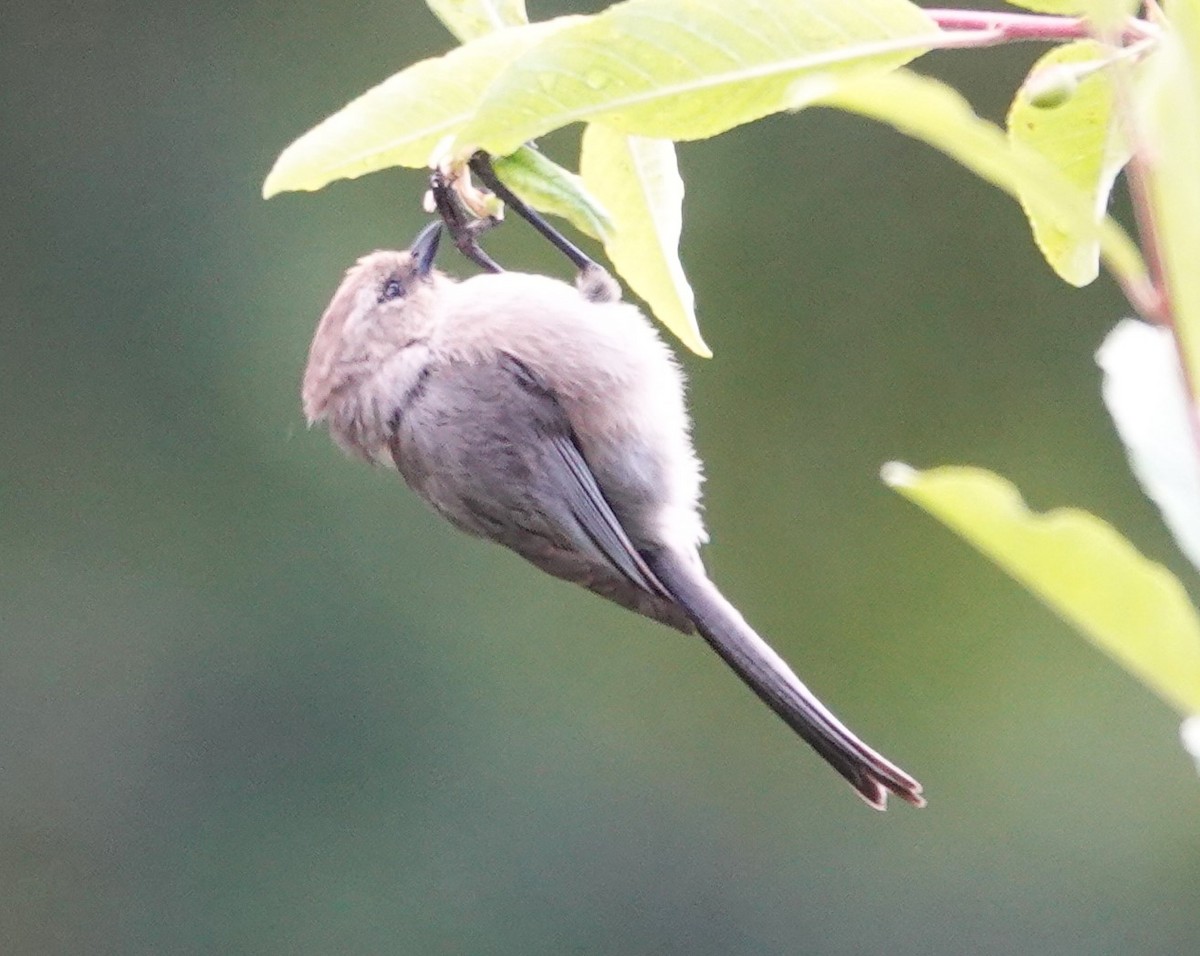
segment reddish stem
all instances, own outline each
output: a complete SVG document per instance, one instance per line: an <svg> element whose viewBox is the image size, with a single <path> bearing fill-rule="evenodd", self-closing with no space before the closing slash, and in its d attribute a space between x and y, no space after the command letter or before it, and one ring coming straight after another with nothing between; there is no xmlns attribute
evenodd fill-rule
<svg viewBox="0 0 1200 956"><path fill-rule="evenodd" d="M1153 301L1145 304L1139 310L1147 320L1174 329L1174 321L1167 289L1167 279L1162 255L1161 242L1154 214L1148 179L1148 160L1144 147L1137 147L1134 151L1125 170L1127 184L1138 235L1141 240L1148 276L1153 293ZM1131 137L1132 142L1139 142L1135 137Z"/></svg>
<svg viewBox="0 0 1200 956"><path fill-rule="evenodd" d="M1041 41L1050 42L1088 38L1094 34L1086 18L1000 12L983 10L925 9L926 15L933 19L942 30L968 37L972 34L979 34L979 47L1019 41ZM1123 40L1132 41L1154 35L1156 31L1151 23L1130 17L1123 32ZM955 44L966 47L971 43Z"/></svg>
<svg viewBox="0 0 1200 956"><path fill-rule="evenodd" d="M1165 264L1160 231L1155 217L1154 202L1150 181L1154 159L1138 123L1127 73L1118 73L1119 80L1117 86L1118 101L1126 118L1126 136L1135 146L1125 170L1126 179L1139 236L1141 240L1153 295L1150 307L1138 309L1144 318L1169 329L1174 340L1179 368L1189 401L1189 420L1195 449L1200 455L1200 405L1195 377L1185 357L1184 344L1177 325L1171 299L1169 275Z"/></svg>
<svg viewBox="0 0 1200 956"><path fill-rule="evenodd" d="M999 32L1005 42L1024 40L1056 40L1082 38L1090 35L1087 23L1083 18L1009 13L979 10L928 9L923 11L944 30L982 31Z"/></svg>

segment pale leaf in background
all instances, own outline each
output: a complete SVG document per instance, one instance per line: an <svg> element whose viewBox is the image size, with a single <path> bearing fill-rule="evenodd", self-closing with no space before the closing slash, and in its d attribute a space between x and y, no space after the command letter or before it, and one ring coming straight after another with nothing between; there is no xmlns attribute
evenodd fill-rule
<svg viewBox="0 0 1200 956"><path fill-rule="evenodd" d="M1200 569L1200 458L1189 413L1187 391L1183 381L1177 350L1170 330L1127 318L1111 331L1095 355L1104 374L1102 395L1128 455L1131 468L1146 495L1156 504L1178 545L1194 566Z"/></svg>

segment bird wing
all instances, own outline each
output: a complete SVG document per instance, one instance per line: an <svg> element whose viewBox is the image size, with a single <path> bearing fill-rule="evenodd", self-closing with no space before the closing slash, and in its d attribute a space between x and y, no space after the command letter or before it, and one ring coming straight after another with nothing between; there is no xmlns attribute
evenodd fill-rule
<svg viewBox="0 0 1200 956"><path fill-rule="evenodd" d="M686 631L692 626L635 547L586 460L568 416L553 393L523 362L503 352L496 363L451 362L434 366L399 416L391 453L405 479L440 512L464 530L502 543L548 572L583 585L619 603Z"/></svg>
<svg viewBox="0 0 1200 956"><path fill-rule="evenodd" d="M568 506L580 529L613 566L630 582L648 591L666 597L667 592L635 548L598 485L594 475L584 459L573 434L548 436L548 443L562 464L562 471L555 480L568 502Z"/></svg>

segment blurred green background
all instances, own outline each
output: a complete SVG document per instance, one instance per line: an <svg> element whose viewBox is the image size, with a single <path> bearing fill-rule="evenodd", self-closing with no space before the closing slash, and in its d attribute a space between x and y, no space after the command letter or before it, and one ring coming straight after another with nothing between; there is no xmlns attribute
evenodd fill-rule
<svg viewBox="0 0 1200 956"><path fill-rule="evenodd" d="M882 461L980 463L1014 478L1038 508L1071 502L1097 511L1187 578L1188 572L1133 482L1100 404L1092 351L1125 308L1107 279L1080 293L1059 284L1036 255L1018 206L932 152L861 120L821 111L774 118L680 150L689 192L683 249L715 360L690 360L697 440L708 467L709 566L725 591L855 729L925 782L931 806L873 815L698 643L535 572L512 555L452 532L389 475L346 460L300 417L297 386L312 329L345 267L361 252L406 243L422 223L420 174L400 171L262 202L259 184L282 146L371 84L452 42L420 2L60 2L8 4L0 34L0 287L3 456L0 489L0 950L6 954L1090 954L1194 953L1200 936L1200 782L1178 747L1175 716L975 554L877 481ZM997 118L1035 47L931 56L920 65L962 84L983 111ZM527 228L509 224L489 246L509 266L566 273ZM601 6L530 1L534 18Z"/></svg>

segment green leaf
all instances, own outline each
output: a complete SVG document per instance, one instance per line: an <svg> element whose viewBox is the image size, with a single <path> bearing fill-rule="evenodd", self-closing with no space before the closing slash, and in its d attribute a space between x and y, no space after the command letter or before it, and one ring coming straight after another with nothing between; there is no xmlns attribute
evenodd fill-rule
<svg viewBox="0 0 1200 956"><path fill-rule="evenodd" d="M1087 14L1093 24L1099 26L1102 30L1119 28L1130 17L1138 13L1143 0L1092 0L1088 4Z"/></svg>
<svg viewBox="0 0 1200 956"><path fill-rule="evenodd" d="M1140 4L1138 0L1007 0L1012 5L1043 13L1065 15L1086 15L1092 17L1094 22L1105 24L1118 22L1121 17L1131 15Z"/></svg>
<svg viewBox="0 0 1200 956"><path fill-rule="evenodd" d="M504 28L528 23L524 0L425 0L426 4L435 15L454 36L464 43Z"/></svg>
<svg viewBox="0 0 1200 956"><path fill-rule="evenodd" d="M507 154L526 141L573 122L599 118L622 132L678 140L705 138L769 114L805 104L846 79L899 66L938 42L940 32L921 10L905 0L753 0L732 4L725 0L626 0L555 35L511 64L490 89L475 120L459 136L457 146L460 155L481 147L495 154Z"/></svg>
<svg viewBox="0 0 1200 956"><path fill-rule="evenodd" d="M1098 240L1102 256L1114 273L1132 284L1146 284L1146 269L1137 247L1120 227L1107 215L1097 224L1090 201L1044 158L1029 148L1009 143L1001 128L977 116L964 98L944 83L904 69L852 83L822 100L822 104L848 110L888 123L905 134L927 142L1011 195L1019 197L1042 216L1052 217L1079 237Z"/></svg>
<svg viewBox="0 0 1200 956"><path fill-rule="evenodd" d="M631 136L599 124L589 124L582 137L580 172L586 186L607 209L613 220L613 230L604 247L616 270L649 305L655 316L695 353L709 358L712 354L700 335L694 309L694 296L678 257L678 245L682 224L683 181L679 175L672 141Z"/></svg>
<svg viewBox="0 0 1200 956"><path fill-rule="evenodd" d="M945 467L919 472L899 463L889 463L883 470L884 481L948 526L1003 569L1170 704L1185 714L1200 713L1200 618L1179 581L1166 568L1145 558L1106 522L1080 509L1057 509L1040 515L1030 512L1013 484L985 470L965 467Z"/></svg>
<svg viewBox="0 0 1200 956"><path fill-rule="evenodd" d="M455 135L472 116L487 86L508 64L539 41L578 22L582 18L566 17L526 26L511 27L472 41L438 58L418 62L371 89L289 145L279 157L263 185L264 198L289 190L316 190L337 179L352 178L393 166L427 168L436 149Z"/></svg>
<svg viewBox="0 0 1200 956"><path fill-rule="evenodd" d="M1081 15L1087 12L1088 8L1092 5L1091 0L1007 0L1012 5L1043 13L1066 15Z"/></svg>
<svg viewBox="0 0 1200 956"><path fill-rule="evenodd" d="M1191 383L1200 382L1200 247L1200 115L1200 8L1193 2L1174 2L1168 9L1170 28L1165 32L1159 49L1147 64L1139 88L1147 162L1143 166L1160 246L1174 329L1180 341L1183 359Z"/></svg>
<svg viewBox="0 0 1200 956"><path fill-rule="evenodd" d="M493 158L493 168L502 181L523 200L537 210L565 218L581 231L597 239L603 239L613 230L612 221L607 211L590 193L581 177L555 163L536 150L529 147L523 147L509 156Z"/></svg>
<svg viewBox="0 0 1200 956"><path fill-rule="evenodd" d="M1057 47L1040 58L1031 70L1024 89L1015 96L1008 115L1008 137L1017 147L1028 147L1042 156L1090 202L1097 224L1105 216L1110 193L1117 175L1131 157L1127 142L1118 126L1113 72L1109 69L1087 70L1087 66L1110 60L1115 50L1095 41L1085 40ZM1070 224L1027 197L1027 189L1018 184L1018 194L1030 220L1036 243L1051 266L1066 282L1079 287L1094 281L1099 271L1099 236L1092 230L1083 235L1073 231ZM1047 77L1076 81L1063 102L1048 107L1031 100L1027 92L1031 85L1045 82Z"/></svg>

